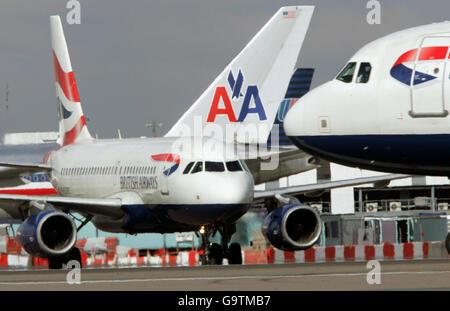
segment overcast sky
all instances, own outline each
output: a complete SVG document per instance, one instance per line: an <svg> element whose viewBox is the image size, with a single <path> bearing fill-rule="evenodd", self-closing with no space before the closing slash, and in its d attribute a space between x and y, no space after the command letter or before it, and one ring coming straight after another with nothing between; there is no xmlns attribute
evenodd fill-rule
<svg viewBox="0 0 450 311"><path fill-rule="evenodd" d="M316 68L313 87L331 79L352 55L364 44L389 33L406 28L450 19L450 2L446 0L425 1L421 0L381 0L381 25L369 25L366 21L368 0L312 0L308 1L246 0L209 1L171 0L81 0L81 25L68 25L66 21L66 0L1 0L0 5L0 133L19 131L42 131L57 130L57 117L53 67L50 48L49 16L55 14L61 15L83 107L91 133L103 138L117 137L118 128L125 137L150 136L152 131L144 126L146 122L156 120L165 124L158 134L164 134L188 108L222 70L280 7L287 5L315 5L316 9L298 61L298 66ZM9 85L9 111L5 106L5 91L7 81Z"/></svg>

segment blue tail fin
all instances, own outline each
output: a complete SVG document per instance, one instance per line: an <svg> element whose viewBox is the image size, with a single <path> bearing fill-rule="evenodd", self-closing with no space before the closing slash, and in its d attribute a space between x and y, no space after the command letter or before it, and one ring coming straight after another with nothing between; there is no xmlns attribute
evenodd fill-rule
<svg viewBox="0 0 450 311"><path fill-rule="evenodd" d="M292 145L292 142L288 138L285 133L284 128L282 125L284 119L290 107L300 98L307 93L310 89L312 80L314 73L314 68L297 68L292 76L286 93L285 98L281 103L279 107L278 112L275 119L274 126L280 125L279 128L279 146L285 146ZM270 145L271 141L271 136L269 136L267 144Z"/></svg>

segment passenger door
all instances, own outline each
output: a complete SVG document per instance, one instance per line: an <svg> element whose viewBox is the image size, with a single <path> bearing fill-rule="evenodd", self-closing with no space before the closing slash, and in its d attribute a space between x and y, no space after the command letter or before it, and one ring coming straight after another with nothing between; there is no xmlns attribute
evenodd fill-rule
<svg viewBox="0 0 450 311"><path fill-rule="evenodd" d="M413 117L446 117L448 114L446 101L450 101L450 97L445 101L444 92L445 86L448 82L448 77L450 68L447 68L447 60L449 55L450 37L427 37L424 38L418 51L411 79L411 108L410 115Z"/></svg>
<svg viewBox="0 0 450 311"><path fill-rule="evenodd" d="M159 177L160 175L159 185L161 193L161 194L166 195L170 194L169 193L168 184L168 176L164 173L168 168L169 170L170 163L169 163L165 161L162 161L158 163L159 170L160 172Z"/></svg>

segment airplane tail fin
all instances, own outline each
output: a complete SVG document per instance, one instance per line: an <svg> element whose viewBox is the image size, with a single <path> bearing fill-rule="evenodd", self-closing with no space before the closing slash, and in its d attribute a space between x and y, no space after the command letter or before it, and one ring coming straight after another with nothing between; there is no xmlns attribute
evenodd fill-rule
<svg viewBox="0 0 450 311"><path fill-rule="evenodd" d="M63 146L71 144L75 142L89 141L93 140L87 128L81 105L77 86L72 68L67 45L63 30L61 21L59 16L50 16L51 38L55 75L56 95L58 99L60 143Z"/></svg>
<svg viewBox="0 0 450 311"><path fill-rule="evenodd" d="M211 125L222 130L226 135L222 140L227 142L250 143L266 143L274 122L279 105L283 99L300 52L314 10L314 6L291 6L280 8L266 24L245 47L219 75L166 135L174 137L181 136L206 136L204 129ZM253 127L258 129L257 137L248 140L248 130ZM203 131L198 132L199 124Z"/></svg>
<svg viewBox="0 0 450 311"><path fill-rule="evenodd" d="M310 90L311 85L314 73L314 68L297 68L292 76L287 90L285 96L284 100L280 103L278 111L275 119L274 126L278 126L279 134L279 140L278 144L281 146L289 146L294 144L290 140L286 135L284 129L282 125L285 117L289 109L303 96ZM271 146L271 134L269 137L267 144Z"/></svg>

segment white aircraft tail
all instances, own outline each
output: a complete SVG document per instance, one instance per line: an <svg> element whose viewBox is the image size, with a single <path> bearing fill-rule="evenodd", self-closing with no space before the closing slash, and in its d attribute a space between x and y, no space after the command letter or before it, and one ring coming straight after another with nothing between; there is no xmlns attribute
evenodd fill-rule
<svg viewBox="0 0 450 311"><path fill-rule="evenodd" d="M71 144L75 142L89 141L93 140L87 128L79 97L78 90L71 64L69 53L60 18L59 16L50 16L51 37L55 74L56 93L58 101L59 119L60 144L63 146Z"/></svg>
<svg viewBox="0 0 450 311"><path fill-rule="evenodd" d="M214 136L218 139L228 142L249 143L265 143L271 131L279 105L283 99L295 66L314 10L314 6L290 6L280 8L267 23L221 73L166 135L171 137L186 136ZM248 138L248 133L256 129L257 137ZM210 133L218 129L224 136L218 138L216 134Z"/></svg>

